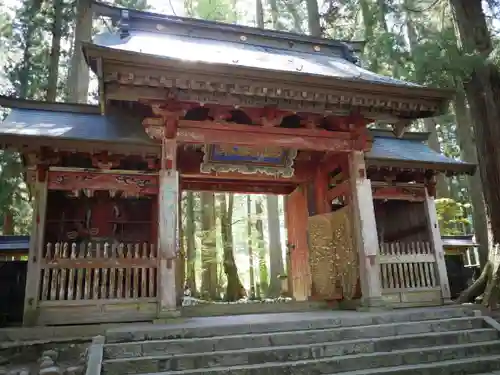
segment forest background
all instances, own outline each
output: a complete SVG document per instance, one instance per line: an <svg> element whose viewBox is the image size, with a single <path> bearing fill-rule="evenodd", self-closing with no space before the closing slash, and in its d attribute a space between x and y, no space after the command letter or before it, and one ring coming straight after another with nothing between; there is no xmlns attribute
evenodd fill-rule
<svg viewBox="0 0 500 375"><path fill-rule="evenodd" d="M482 265L486 264L488 251L500 236L500 196L491 185L500 183L500 159L487 142L475 143L476 138L500 140L488 126L498 128L492 102L488 118L480 117L480 102L474 100L487 83L494 80L497 67L498 5L495 1L463 0L193 0L192 0L107 0L109 4L179 16L186 16L345 40L364 40L366 44L360 59L362 66L374 72L422 84L456 89L457 93L445 115L414 122L410 130L430 132L429 146L447 156L481 164L479 173L471 177L439 177L437 205L441 234L459 234L474 233L479 243ZM279 276L286 273L286 234L283 209L283 197L276 196L200 193L184 193L182 208L182 258L186 281L192 292L205 298L235 300L246 295L258 298L278 296L279 292ZM28 99L91 103L96 101L96 83L86 66L78 45L111 25L104 19L92 20L88 11L90 0L0 0L0 94ZM29 234L31 227L31 198L23 177L23 167L18 154L0 151L0 228L2 234ZM479 78L480 89L471 83L485 65L490 70ZM488 161L488 157L497 159L493 167ZM466 37L464 30L477 30ZM495 96L497 83L490 95ZM488 233L489 218L493 224ZM372 124L381 128L385 124Z"/></svg>

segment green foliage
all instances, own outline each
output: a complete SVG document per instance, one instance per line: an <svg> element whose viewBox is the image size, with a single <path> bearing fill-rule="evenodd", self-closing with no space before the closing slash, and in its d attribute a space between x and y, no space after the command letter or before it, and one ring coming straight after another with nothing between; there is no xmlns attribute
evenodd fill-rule
<svg viewBox="0 0 500 375"><path fill-rule="evenodd" d="M436 207L440 230L442 235L455 235L462 234L466 232L465 228L471 224L467 216L466 211L471 206L468 204L464 204L448 198L436 199Z"/></svg>
<svg viewBox="0 0 500 375"><path fill-rule="evenodd" d="M2 222L6 214L11 215L14 223L14 234L29 234L31 227L31 220L32 210L30 202L30 194L24 182L23 169L19 154L5 151L0 151L0 215Z"/></svg>

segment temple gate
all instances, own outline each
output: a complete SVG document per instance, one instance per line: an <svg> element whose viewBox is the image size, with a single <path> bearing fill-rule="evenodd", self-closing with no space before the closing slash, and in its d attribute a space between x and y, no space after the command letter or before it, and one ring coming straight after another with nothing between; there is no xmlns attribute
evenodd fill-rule
<svg viewBox="0 0 500 375"><path fill-rule="evenodd" d="M60 324L144 320L179 315L176 265L179 254L179 196L184 189L286 195L286 216L292 296L297 300L359 298L365 308L412 303L440 304L450 298L433 199L434 174L441 172L473 173L474 166L449 159L431 150L414 136L402 136L412 119L437 115L446 107L452 92L428 88L371 73L360 67L354 54L357 44L182 18L168 17L96 4L95 14L111 18L120 29L95 38L93 42L82 45L84 54L99 83L99 106L32 102L1 98L0 104L14 109L0 127L1 146L21 152L29 170L27 180L35 194L34 226L31 238L24 320L26 324ZM427 217L422 238L412 223L407 232L386 221L397 211L403 216L406 208L385 205L393 199L406 202L408 197L424 205L418 218ZM394 132L369 130L367 126L379 120L392 126ZM395 144L407 149L411 145L411 156L395 151ZM387 237L387 227L396 228L393 238ZM170 47L158 50L158 43Z"/></svg>

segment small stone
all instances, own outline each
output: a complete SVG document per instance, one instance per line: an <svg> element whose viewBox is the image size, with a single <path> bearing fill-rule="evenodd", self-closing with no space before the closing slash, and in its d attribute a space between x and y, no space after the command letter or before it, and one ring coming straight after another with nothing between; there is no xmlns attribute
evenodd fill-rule
<svg viewBox="0 0 500 375"><path fill-rule="evenodd" d="M51 359L53 358L47 357L42 357L39 362L40 366L41 369L45 368L50 367L54 365L54 360Z"/></svg>
<svg viewBox="0 0 500 375"><path fill-rule="evenodd" d="M57 351L55 350L46 350L42 353L42 357L48 357L55 361L58 359L58 355L59 355Z"/></svg>
<svg viewBox="0 0 500 375"><path fill-rule="evenodd" d="M72 367L68 367L65 372L66 375L81 375L83 372L83 366L70 366Z"/></svg>
<svg viewBox="0 0 500 375"><path fill-rule="evenodd" d="M20 371L19 371L18 375L30 375L30 374L29 370L24 369Z"/></svg>
<svg viewBox="0 0 500 375"><path fill-rule="evenodd" d="M57 366L53 366L41 369L40 368L39 375L62 375L62 373L61 369Z"/></svg>

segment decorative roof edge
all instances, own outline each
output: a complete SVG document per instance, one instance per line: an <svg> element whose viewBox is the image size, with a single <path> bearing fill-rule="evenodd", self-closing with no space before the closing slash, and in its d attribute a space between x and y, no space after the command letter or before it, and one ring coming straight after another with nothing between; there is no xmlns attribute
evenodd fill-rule
<svg viewBox="0 0 500 375"><path fill-rule="evenodd" d="M43 110L57 112L83 113L88 114L100 114L100 108L96 105L88 104L72 103L52 102L48 102L35 100L21 99L8 96L0 95L0 107L9 108Z"/></svg>

